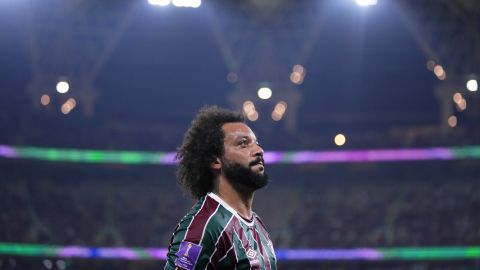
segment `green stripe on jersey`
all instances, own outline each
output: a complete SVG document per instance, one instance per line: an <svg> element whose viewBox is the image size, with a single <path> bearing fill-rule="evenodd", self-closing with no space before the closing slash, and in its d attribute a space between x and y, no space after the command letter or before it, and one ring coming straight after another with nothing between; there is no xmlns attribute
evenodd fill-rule
<svg viewBox="0 0 480 270"><path fill-rule="evenodd" d="M244 231L249 243L248 246L252 247L253 249L256 253L256 257L259 261L260 269L266 269L262 254L261 255L259 244L262 244L256 242L254 237L253 230L255 230L258 228L254 227L250 227L241 221L240 223ZM253 222L256 224L257 222L258 221Z"/></svg>
<svg viewBox="0 0 480 270"><path fill-rule="evenodd" d="M273 246L270 246L269 243L270 243L267 237L268 236L264 234L262 229L261 229L259 224L256 221L255 226L255 228L257 231L260 237L261 243L266 251L271 268L271 270L276 270L276 258L275 254L273 250Z"/></svg>
<svg viewBox="0 0 480 270"><path fill-rule="evenodd" d="M216 211L209 219L203 233L201 241L202 250L195 269L205 269L210 260L211 256L215 250L215 245L217 242L228 223L231 219L233 215L231 212L221 205L219 205Z"/></svg>
<svg viewBox="0 0 480 270"><path fill-rule="evenodd" d="M250 269L251 267L250 262L247 256L246 251L241 240L238 235L236 231L234 231L234 235L232 237L236 256L237 264L236 263L235 269Z"/></svg>

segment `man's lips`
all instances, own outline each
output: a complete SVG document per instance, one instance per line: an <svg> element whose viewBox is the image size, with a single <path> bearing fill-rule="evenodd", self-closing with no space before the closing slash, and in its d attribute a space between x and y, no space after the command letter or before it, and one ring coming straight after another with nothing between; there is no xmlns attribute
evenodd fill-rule
<svg viewBox="0 0 480 270"><path fill-rule="evenodd" d="M251 162L250 161L250 166L254 166L259 165L264 166L264 162L263 159L259 158L257 158L257 159Z"/></svg>

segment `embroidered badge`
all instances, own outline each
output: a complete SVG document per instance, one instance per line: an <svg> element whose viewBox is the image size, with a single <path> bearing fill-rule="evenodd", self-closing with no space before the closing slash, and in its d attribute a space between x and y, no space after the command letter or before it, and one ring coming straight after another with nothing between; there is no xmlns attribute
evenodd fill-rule
<svg viewBox="0 0 480 270"><path fill-rule="evenodd" d="M186 241L182 241L180 245L180 247L176 255L175 265L184 269L189 270L193 270L200 254L200 252L202 248L202 246Z"/></svg>
<svg viewBox="0 0 480 270"><path fill-rule="evenodd" d="M251 248L249 248L246 253L247 256L249 261L252 266L257 265L260 263L259 259L257 257L257 252Z"/></svg>
<svg viewBox="0 0 480 270"><path fill-rule="evenodd" d="M248 257L248 258L253 259L257 256L256 255L257 252L252 249L249 249L246 254Z"/></svg>

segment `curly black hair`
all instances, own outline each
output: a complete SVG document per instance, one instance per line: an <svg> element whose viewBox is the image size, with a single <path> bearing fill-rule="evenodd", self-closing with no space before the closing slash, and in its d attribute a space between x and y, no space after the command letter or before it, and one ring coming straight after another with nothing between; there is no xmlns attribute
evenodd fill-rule
<svg viewBox="0 0 480 270"><path fill-rule="evenodd" d="M176 157L179 161L176 175L178 184L191 194L195 198L199 198L213 190L215 175L210 166L213 161L224 154L224 139L225 135L222 129L224 123L245 122L244 117L241 113L214 106L204 106L198 113L192 122L190 127L185 134L182 144L177 150Z"/></svg>

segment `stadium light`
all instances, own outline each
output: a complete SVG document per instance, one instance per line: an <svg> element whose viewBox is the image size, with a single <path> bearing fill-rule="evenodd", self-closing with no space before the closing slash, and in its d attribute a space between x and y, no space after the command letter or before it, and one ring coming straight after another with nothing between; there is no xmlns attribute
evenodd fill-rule
<svg viewBox="0 0 480 270"><path fill-rule="evenodd" d="M57 92L63 94L68 92L69 90L69 83L65 81L59 81L56 86L56 88Z"/></svg>
<svg viewBox="0 0 480 270"><path fill-rule="evenodd" d="M76 106L76 100L73 98L69 98L61 107L61 112L66 115L67 114L69 114Z"/></svg>
<svg viewBox="0 0 480 270"><path fill-rule="evenodd" d="M455 103L457 104L461 103L461 102L463 99L463 97L461 93L457 92L453 95L453 98L452 98Z"/></svg>
<svg viewBox="0 0 480 270"><path fill-rule="evenodd" d="M346 142L346 137L342 134L340 133L335 136L334 141L337 146L343 146Z"/></svg>
<svg viewBox="0 0 480 270"><path fill-rule="evenodd" d="M283 116L286 111L287 107L287 103L283 101L279 101L274 108L273 112L272 112L271 116L274 121L278 121L282 119Z"/></svg>
<svg viewBox="0 0 480 270"><path fill-rule="evenodd" d="M264 99L265 100L271 98L272 94L272 90L270 88L266 87L263 87L259 89L257 94L260 99Z"/></svg>
<svg viewBox="0 0 480 270"><path fill-rule="evenodd" d="M468 80L466 84L466 87L468 90L473 92L478 90L478 84L477 80L473 79L469 80Z"/></svg>
<svg viewBox="0 0 480 270"><path fill-rule="evenodd" d="M179 7L185 7L198 8L201 4L201 0L172 0L171 2L174 6Z"/></svg>
<svg viewBox="0 0 480 270"><path fill-rule="evenodd" d="M438 65L436 65L433 70L435 75L436 75L439 80L445 80L446 76L446 73L443 67L444 66Z"/></svg>
<svg viewBox="0 0 480 270"><path fill-rule="evenodd" d="M290 81L295 84L299 85L302 84L305 76L306 71L304 67L301 65L298 64L293 67L292 72L290 75Z"/></svg>
<svg viewBox="0 0 480 270"><path fill-rule="evenodd" d="M449 126L453 128L454 127L457 125L457 117L455 115L451 115L448 119L447 121Z"/></svg>
<svg viewBox="0 0 480 270"><path fill-rule="evenodd" d="M148 0L149 4L153 5L162 6L166 6L170 5L171 1L172 0Z"/></svg>
<svg viewBox="0 0 480 270"><path fill-rule="evenodd" d="M377 4L377 0L356 0L356 3L360 6L372 6Z"/></svg>
<svg viewBox="0 0 480 270"><path fill-rule="evenodd" d="M49 95L45 94L44 93L41 97L40 101L42 105L47 106L49 103L50 105L50 102L51 100Z"/></svg>
<svg viewBox="0 0 480 270"><path fill-rule="evenodd" d="M465 111L467 107L467 103L466 99L462 98L457 104L457 110L460 112L464 111L464 109Z"/></svg>
<svg viewBox="0 0 480 270"><path fill-rule="evenodd" d="M193 8L197 8L200 7L201 3L201 0L193 0L189 1L191 2L190 6Z"/></svg>

